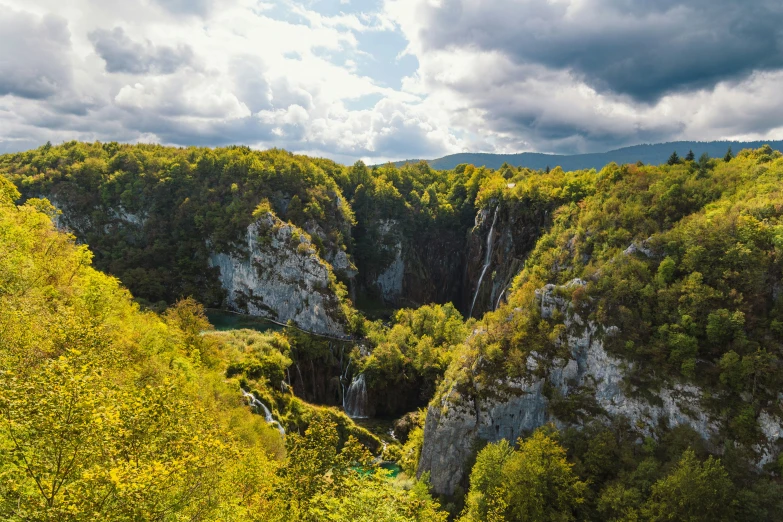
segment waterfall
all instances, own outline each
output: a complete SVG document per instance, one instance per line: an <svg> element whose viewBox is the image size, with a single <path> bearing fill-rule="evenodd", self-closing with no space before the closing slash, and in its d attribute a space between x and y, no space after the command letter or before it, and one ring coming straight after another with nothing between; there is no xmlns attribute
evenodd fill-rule
<svg viewBox="0 0 783 522"><path fill-rule="evenodd" d="M504 288L499 295L497 301L496 306L495 304L494 310L497 310L499 307L503 296L506 290Z"/></svg>
<svg viewBox="0 0 783 522"><path fill-rule="evenodd" d="M265 404L258 399L255 395L242 389L241 390L243 397L247 400L249 405L254 409L256 413L263 411L266 422L271 425L276 426L281 436L285 436L285 431L278 421L274 419L270 411Z"/></svg>
<svg viewBox="0 0 783 522"><path fill-rule="evenodd" d="M368 418L368 396L366 383L364 373L354 377L347 391L344 396L343 405L344 410L347 415L352 418Z"/></svg>
<svg viewBox="0 0 783 522"><path fill-rule="evenodd" d="M499 295L494 310L497 310L503 297L512 283L509 283L509 284L505 286ZM512 281L513 283L513 278Z"/></svg>
<svg viewBox="0 0 783 522"><path fill-rule="evenodd" d="M345 386L347 381L348 373L350 369L352 360L349 357L345 370L343 374L340 378L340 383L342 395L341 397L344 407L345 405L346 391ZM342 367L342 360L341 362L341 369Z"/></svg>
<svg viewBox="0 0 783 522"><path fill-rule="evenodd" d="M478 296L483 279L490 264L493 245L493 233L499 211L499 206L496 208L492 223L487 239L485 262L477 284L476 289L468 317L472 317L473 310Z"/></svg>

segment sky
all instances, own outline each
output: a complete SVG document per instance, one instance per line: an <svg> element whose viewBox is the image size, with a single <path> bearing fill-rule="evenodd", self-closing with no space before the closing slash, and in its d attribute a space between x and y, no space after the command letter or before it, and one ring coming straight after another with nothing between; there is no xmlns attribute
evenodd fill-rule
<svg viewBox="0 0 783 522"><path fill-rule="evenodd" d="M0 154L73 139L211 146L242 144L261 149L276 147L350 163L438 157L457 152L600 152L628 145L679 140L783 139L783 3L776 0L303 0L0 0Z"/></svg>

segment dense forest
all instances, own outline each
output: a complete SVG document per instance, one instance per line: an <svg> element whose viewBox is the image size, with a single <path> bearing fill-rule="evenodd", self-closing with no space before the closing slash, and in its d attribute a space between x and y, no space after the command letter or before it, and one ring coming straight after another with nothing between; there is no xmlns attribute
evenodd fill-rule
<svg viewBox="0 0 783 522"><path fill-rule="evenodd" d="M664 143L634 145L604 152L573 154L551 154L532 152L511 154L475 153L458 153L426 161L433 169L451 170L460 164L468 163L478 166L485 166L492 169L498 169L505 163L520 167L543 170L557 166L567 170L577 170L594 168L598 170L610 163L624 164L641 162L653 165L663 164L674 150L679 156L684 158L692 151L696 158L704 154L713 157L723 157L728 149L737 152L744 149L756 149L767 144L778 150L783 146L783 142L779 141L677 141ZM417 164L419 160L409 160L394 163L399 166L412 162Z"/></svg>
<svg viewBox="0 0 783 522"><path fill-rule="evenodd" d="M520 167L432 169L426 164L346 167L325 159L238 147L215 149L71 142L0 157L0 515L7 520L387 520L664 521L776 520L783 519L781 373L783 333L783 155L768 146L718 158L683 156L661 166L610 163L599 171L532 170ZM214 330L204 308L220 308L273 319L282 326L278 331Z"/></svg>

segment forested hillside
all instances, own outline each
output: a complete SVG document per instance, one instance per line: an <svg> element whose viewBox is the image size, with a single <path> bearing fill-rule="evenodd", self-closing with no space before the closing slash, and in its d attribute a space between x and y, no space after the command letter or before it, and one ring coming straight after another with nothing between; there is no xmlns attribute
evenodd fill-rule
<svg viewBox="0 0 783 522"><path fill-rule="evenodd" d="M555 213L552 227L541 237L509 291L508 304L485 316L478 329L458 351L427 414L420 471L430 472L435 490L458 494L473 450L458 451L444 459L441 450L458 442L463 449L475 441L513 440L550 421L559 427L575 470L590 489L581 502L557 508L579 519L614 520L773 520L779 516L778 491L780 430L781 320L781 228L783 160L781 154L769 148L743 152L729 162L717 160L652 167L610 165L595 174L583 200L561 206ZM471 473L468 509L478 521L497 508L507 519L519 519L516 509L535 509L519 500L512 485L524 475L505 446L489 446L486 464ZM566 495L577 496L582 487L567 481ZM722 458L700 463L709 453ZM508 481L485 478L509 475ZM497 497L498 508L488 501Z"/></svg>
<svg viewBox="0 0 783 522"><path fill-rule="evenodd" d="M612 163L598 170L457 167L439 172L426 165L345 166L276 150L261 152L241 147L210 149L72 142L0 158L0 515L11 520L524 520L543 521L778 520L783 518L783 412L780 408L783 340L783 155L768 146L718 158L681 158L660 166ZM204 305L289 323L278 331L214 331L204 315ZM390 478L382 468L396 466L402 473Z"/></svg>
<svg viewBox="0 0 783 522"><path fill-rule="evenodd" d="M337 280L329 283L339 295L338 281L353 288L360 298L378 302L430 303L459 300L466 231L473 226L475 196L485 171L434 171L423 165L402 168L386 167L371 171L360 163L349 170L330 161L297 156L278 150L259 152L242 147L218 149L179 149L145 145L89 144L72 142L56 147L47 146L33 151L0 157L0 169L20 187L23 197L46 197L63 212L57 222L93 248L97 267L121 278L137 297L170 303L184 295L191 295L208 305L219 306L226 296L219 282L219 271L209 263L212 254L242 252L248 227L264 209L290 223L311 239L319 257L331 265ZM425 241L439 245L434 254L415 247ZM432 282L456 279L444 289ZM407 266L398 267L403 258Z"/></svg>
<svg viewBox="0 0 783 522"><path fill-rule="evenodd" d="M378 449L371 435L356 427L340 412L308 406L279 388L279 374L292 362L285 356L290 348L284 336L275 335L201 335L209 326L199 305L191 300L180 301L161 316L140 310L117 280L91 269L91 253L54 227L49 217L55 210L43 200L30 200L23 206L13 205L19 193L7 180L0 178L0 405L0 516L4 520L325 520L445 520L423 487L392 484L376 466L369 451L353 434ZM284 437L244 405L240 385L273 404L288 432ZM253 363L247 376L235 369Z"/></svg>
<svg viewBox="0 0 783 522"><path fill-rule="evenodd" d="M665 163L674 151L683 159L691 152L698 158L705 154L712 157L723 158L730 149L735 153L746 148L755 149L767 144L779 150L783 145L781 141L678 141L674 142L636 145L605 152L577 154L550 154L531 152L512 154L474 153L459 153L425 161L434 169L454 169L458 164L468 163L493 169L499 169L504 164L540 170L557 166L567 170L594 169L598 170L610 163L624 164L641 162L645 164L654 165ZM408 160L394 163L399 166L409 163L417 163L422 160Z"/></svg>

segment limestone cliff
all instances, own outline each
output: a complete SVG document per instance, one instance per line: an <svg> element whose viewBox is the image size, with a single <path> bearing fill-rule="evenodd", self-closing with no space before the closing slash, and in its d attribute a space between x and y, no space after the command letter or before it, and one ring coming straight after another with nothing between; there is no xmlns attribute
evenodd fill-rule
<svg viewBox="0 0 783 522"><path fill-rule="evenodd" d="M308 235L289 223L285 223L269 211L248 226L244 243L230 253L212 253L209 258L210 266L219 268L221 285L227 292L226 305L231 309L269 318L284 323L292 321L303 330L341 337L345 336L340 297L337 295L331 267L319 257Z"/></svg>
<svg viewBox="0 0 783 522"><path fill-rule="evenodd" d="M573 311L570 301L558 296L558 286L548 285L536 292L542 318L550 318L557 312L563 315L567 334L565 338L570 358L566 360L542 361L534 351L527 358L529 377L512 380L500 380L490 389L483 389L474 383L470 392L465 394L465 383L447 383L444 392L433 400L427 411L424 440L417 473L430 472L433 491L442 494L451 494L469 471L466 467L476 441L514 440L525 433L550 421L561 427L567 423L552 411L552 396L565 397L583 393L592 398L601 419L607 422L624 416L641 436L655 436L657 428L662 425L670 427L687 424L708 441L716 436L720 428L719 419L712 418L701 405L702 391L696 386L680 382L663 382L651 401L623 379L632 364L608 354L604 348L603 339L616 333L616 327L604 327L583 319ZM760 464L770 461L783 432L779 417L765 413L759 420L767 442L759 446ZM574 280L565 286L584 285L582 280ZM546 365L545 378L540 376L541 365Z"/></svg>
<svg viewBox="0 0 783 522"><path fill-rule="evenodd" d="M315 219L309 219L304 226L304 230L313 238L317 238L323 246L322 252L325 260L330 264L335 274L349 281L355 277L359 272L350 257L340 246L323 228ZM334 225L340 228L342 232L346 237L350 237L351 233L350 223L345 222ZM342 200L338 198L339 202L338 205L342 205Z"/></svg>
<svg viewBox="0 0 783 522"><path fill-rule="evenodd" d="M462 274L464 270L465 235L463 230L417 230L414 235L407 231L405 223L395 219L380 219L367 226L373 238L373 251L385 260L377 266L359 266L360 277L364 293L376 297L384 303L402 307L415 307L430 303L460 302Z"/></svg>
<svg viewBox="0 0 783 522"><path fill-rule="evenodd" d="M389 265L381 272L376 277L374 283L382 299L387 302L395 302L401 297L403 290L403 280L405 272L405 263L402 257L403 249L402 235L399 230L399 223L393 220L385 220L379 223L378 230L382 238L387 242L391 243L391 251L394 258Z"/></svg>
<svg viewBox="0 0 783 522"><path fill-rule="evenodd" d="M475 225L468 234L462 298L460 307L465 316L481 317L485 312L495 310L503 300L512 281L522 268L525 260L534 247L542 232L546 230L549 217L548 209L530 207L518 201L508 200L501 203L496 203L478 211L475 221Z"/></svg>
<svg viewBox="0 0 783 522"><path fill-rule="evenodd" d="M97 221L94 216L86 215L73 210L66 199L53 196L48 199L60 213L54 217L54 224L58 229L72 233L78 238L86 238L91 234L100 233L105 235L112 234L121 234L124 239L132 238L136 240L141 239L147 218L145 215L131 212L121 206L99 211Z"/></svg>

